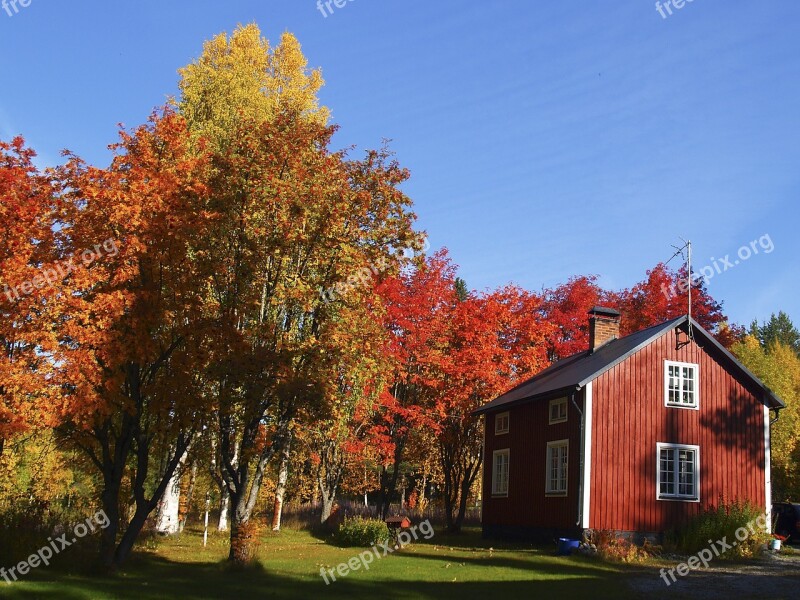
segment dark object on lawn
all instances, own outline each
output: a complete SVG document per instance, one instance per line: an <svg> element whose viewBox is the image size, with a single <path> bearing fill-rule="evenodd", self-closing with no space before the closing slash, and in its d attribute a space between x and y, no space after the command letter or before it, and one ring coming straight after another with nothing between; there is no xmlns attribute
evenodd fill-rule
<svg viewBox="0 0 800 600"><path fill-rule="evenodd" d="M580 540L565 538L558 538L557 549L558 555L565 556L572 554L572 552L578 550L580 544Z"/></svg>
<svg viewBox="0 0 800 600"><path fill-rule="evenodd" d="M795 543L800 542L800 503L792 503L787 502L773 504L772 509L772 516L774 524L773 532L782 536L786 536L790 542Z"/></svg>
<svg viewBox="0 0 800 600"><path fill-rule="evenodd" d="M395 516L386 518L385 522L391 531L406 529L410 527L412 523L408 517L402 516Z"/></svg>

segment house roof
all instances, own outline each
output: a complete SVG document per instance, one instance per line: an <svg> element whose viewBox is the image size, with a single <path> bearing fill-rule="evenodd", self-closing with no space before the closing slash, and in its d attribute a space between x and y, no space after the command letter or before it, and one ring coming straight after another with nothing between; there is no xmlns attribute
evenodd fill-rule
<svg viewBox="0 0 800 600"><path fill-rule="evenodd" d="M581 388L665 334L675 329L688 330L690 322L695 341L703 347L711 346L709 350L718 354L720 361L728 365L731 370L737 373L763 394L763 402L773 409L785 409L785 404L764 384L694 320L685 315L618 339L614 339L593 351L581 352L559 361L475 411L474 414L482 414L560 392Z"/></svg>

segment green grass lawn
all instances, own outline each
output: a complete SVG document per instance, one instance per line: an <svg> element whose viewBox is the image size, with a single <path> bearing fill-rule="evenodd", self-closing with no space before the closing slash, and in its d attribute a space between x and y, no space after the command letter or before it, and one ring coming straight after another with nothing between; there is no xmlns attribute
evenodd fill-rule
<svg viewBox="0 0 800 600"><path fill-rule="evenodd" d="M367 571L360 569L326 586L320 574L321 567L333 568L364 550L356 548L338 548L305 531L286 530L276 534L265 534L258 556L261 568L232 571L223 563L228 551L227 538L214 536L204 549L199 531L187 531L178 538L162 541L155 549L138 551L123 571L116 576L99 578L64 570L56 565L37 569L23 581L8 586L0 579L0 597L17 598L101 599L112 598L231 598L239 600L254 598L376 598L409 599L414 598L499 599L532 598L547 595L557 598L634 598L624 581L628 569L578 557L557 557L552 548L490 543L482 540L477 530L449 537L439 533L429 541L416 542L395 553L375 560Z"/></svg>

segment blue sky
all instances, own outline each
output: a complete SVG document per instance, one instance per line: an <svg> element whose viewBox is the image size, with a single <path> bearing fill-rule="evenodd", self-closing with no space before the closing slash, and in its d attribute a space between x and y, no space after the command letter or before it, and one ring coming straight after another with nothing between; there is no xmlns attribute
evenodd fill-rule
<svg viewBox="0 0 800 600"><path fill-rule="evenodd" d="M772 246L713 278L708 288L735 322L748 323L782 309L800 323L798 272L800 202L800 4L786 0L696 0L663 19L650 0L601 2L506 0L488 3L445 0L352 0L324 18L313 0L129 2L35 0L10 17L0 8L0 137L22 134L39 153L41 164L56 164L64 147L92 162L105 165L120 122L133 127L177 90L177 70L199 54L205 38L255 20L272 41L286 29L297 35L312 66L322 67L327 84L320 96L342 128L335 141L340 146L374 147L389 137L401 163L413 171L406 188L434 247L447 246L470 287L484 289L512 281L533 290L555 285L576 274L598 274L602 285L617 289L643 279L646 270L669 257L680 237L693 239L697 268L729 254L732 264L739 248L768 234Z"/></svg>

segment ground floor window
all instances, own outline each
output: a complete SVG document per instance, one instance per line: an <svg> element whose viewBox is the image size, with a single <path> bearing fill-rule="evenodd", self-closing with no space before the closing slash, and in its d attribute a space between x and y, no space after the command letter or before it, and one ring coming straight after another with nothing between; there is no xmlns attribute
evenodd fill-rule
<svg viewBox="0 0 800 600"><path fill-rule="evenodd" d="M548 443L547 448L547 471L546 494L553 495L566 496L568 483L567 477L568 469L568 448L569 444L568 440L561 440Z"/></svg>
<svg viewBox="0 0 800 600"><path fill-rule="evenodd" d="M507 496L509 483L509 469L510 449L494 451L493 456L493 469L492 492L492 496Z"/></svg>
<svg viewBox="0 0 800 600"><path fill-rule="evenodd" d="M657 443L658 480L657 497L664 500L676 500L699 501L699 446Z"/></svg>

